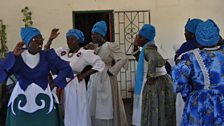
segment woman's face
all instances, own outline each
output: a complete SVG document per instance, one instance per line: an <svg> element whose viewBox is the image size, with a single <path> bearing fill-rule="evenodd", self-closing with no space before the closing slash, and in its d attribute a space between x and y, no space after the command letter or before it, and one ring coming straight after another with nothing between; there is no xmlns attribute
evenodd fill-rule
<svg viewBox="0 0 224 126"><path fill-rule="evenodd" d="M185 29L185 33L184 33L186 41L189 41L195 39L195 35L194 34L190 32Z"/></svg>
<svg viewBox="0 0 224 126"><path fill-rule="evenodd" d="M99 44L100 47L105 41L103 37L98 33L94 32L91 33L91 37L92 39L94 44Z"/></svg>
<svg viewBox="0 0 224 126"><path fill-rule="evenodd" d="M42 35L38 35L38 36L33 37L31 41L28 46L28 50L31 54L35 55L33 54L36 54L42 50L43 42L44 39L43 39Z"/></svg>
<svg viewBox="0 0 224 126"><path fill-rule="evenodd" d="M136 35L134 42L135 47L136 46L140 46L143 47L145 43L146 39L140 36L141 35Z"/></svg>
<svg viewBox="0 0 224 126"><path fill-rule="evenodd" d="M67 44L69 49L72 50L77 49L75 48L79 47L80 42L79 42L77 38L73 36L68 36L67 39Z"/></svg>

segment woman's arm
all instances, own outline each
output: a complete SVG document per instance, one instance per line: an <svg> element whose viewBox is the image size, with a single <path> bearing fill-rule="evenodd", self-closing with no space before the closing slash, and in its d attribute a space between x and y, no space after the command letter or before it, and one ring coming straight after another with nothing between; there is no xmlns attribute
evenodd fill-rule
<svg viewBox="0 0 224 126"><path fill-rule="evenodd" d="M81 74L78 74L77 77L79 81L81 81L87 77L99 71L92 69L89 70Z"/></svg>
<svg viewBox="0 0 224 126"><path fill-rule="evenodd" d="M175 65L171 73L173 83L174 87L174 92L179 93L181 93L182 97L185 99L188 97L192 90L192 86L190 81L191 79L190 80L191 71L192 67L191 69L192 64L190 59L189 56L190 55L184 55L181 60L177 65Z"/></svg>
<svg viewBox="0 0 224 126"><path fill-rule="evenodd" d="M52 30L50 36L46 44L45 46L44 44L44 50L50 49L50 47L52 43L52 42L56 37L57 39L57 37L60 33L59 34L59 29L55 28L53 29Z"/></svg>
<svg viewBox="0 0 224 126"><path fill-rule="evenodd" d="M51 73L57 74L57 76L54 80L54 83L61 88L63 88L67 85L68 81L67 79L66 81L66 78L70 78L70 80L74 78L74 76L71 68L68 62L65 61L61 59L57 55L53 49L50 49L45 52L47 56L47 61L48 59L50 70L53 72Z"/></svg>
<svg viewBox="0 0 224 126"><path fill-rule="evenodd" d="M119 71L120 71L122 67L125 69L129 68L128 67L128 60L127 56L123 53L122 52L119 48L119 46L112 43L110 43L109 48L111 52L111 56L115 62L114 61L114 65L107 71L112 75L117 75Z"/></svg>
<svg viewBox="0 0 224 126"><path fill-rule="evenodd" d="M85 78L91 75L91 74L95 74L94 73L103 71L103 70L105 66L104 62L103 62L99 56L95 54L93 50L85 50L84 56L83 57L87 64L87 65L91 65L92 67L92 69L90 69L81 74L78 75L78 80L80 81Z"/></svg>
<svg viewBox="0 0 224 126"><path fill-rule="evenodd" d="M138 61L140 53L141 52L138 46L134 46L132 55L136 58L137 62Z"/></svg>
<svg viewBox="0 0 224 126"><path fill-rule="evenodd" d="M12 74L13 74L13 67L15 63L15 56L13 52L9 52L7 55L7 56L4 60L0 61L0 83L3 83L7 81L8 77Z"/></svg>

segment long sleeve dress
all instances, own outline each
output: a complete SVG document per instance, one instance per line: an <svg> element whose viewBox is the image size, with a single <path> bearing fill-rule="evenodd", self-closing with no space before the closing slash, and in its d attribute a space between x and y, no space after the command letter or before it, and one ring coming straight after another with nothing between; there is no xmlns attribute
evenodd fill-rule
<svg viewBox="0 0 224 126"><path fill-rule="evenodd" d="M117 75L119 71L120 71L122 67L127 68L127 57L120 51L119 46L115 44L110 42L106 42L100 47L96 49L97 56L98 54L104 62L105 63L105 67L103 71L101 72L96 73L90 76L87 92L88 93L89 103L93 126L128 126L127 121L123 103L119 88L118 87ZM114 76L109 76L107 72L109 70L113 75ZM113 59L115 62L115 64L113 64Z"/></svg>
<svg viewBox="0 0 224 126"><path fill-rule="evenodd" d="M61 122L58 111L57 101L58 101L56 96L52 94L48 82L48 74L50 71L57 74L59 76L54 79L54 83L61 88L64 88L66 85L68 80L72 79L74 77L71 69L68 63L60 59L56 54L54 50L42 51L35 55L31 55L26 49L21 55L16 57L12 52L9 52L7 57L2 61L0 63L0 83L6 81L11 74L15 75L17 79L17 83L13 91L8 104L8 109L6 122L6 126L44 126L42 125L49 126L63 126L63 122Z"/></svg>
<svg viewBox="0 0 224 126"><path fill-rule="evenodd" d="M172 77L173 79L175 92L180 93L185 101L185 105L183 114L182 119L181 126L223 126L224 124L224 82L224 54L224 50L220 48L206 48L202 50L196 49L183 55L180 62L175 66L172 72Z"/></svg>
<svg viewBox="0 0 224 126"><path fill-rule="evenodd" d="M64 120L65 126L91 126L91 119L87 100L85 79L79 82L77 77L76 77L65 87L64 92L64 107L65 113ZM69 49L67 48L58 48L57 53L63 60L68 61L73 71L75 77L77 74L81 73L85 66L90 65L93 67L91 68L100 72L104 69L105 66L104 63L99 56L95 54L93 50L86 50L82 48L77 52L73 54L69 54Z"/></svg>
<svg viewBox="0 0 224 126"><path fill-rule="evenodd" d="M141 126L174 126L176 125L175 120L176 122L175 113L175 96L173 92L173 89L172 82L165 69L165 61L162 57L157 51L157 47L155 45L147 43L144 54L148 66L147 71L147 76L146 74L147 79L143 89L142 96L141 122Z"/></svg>

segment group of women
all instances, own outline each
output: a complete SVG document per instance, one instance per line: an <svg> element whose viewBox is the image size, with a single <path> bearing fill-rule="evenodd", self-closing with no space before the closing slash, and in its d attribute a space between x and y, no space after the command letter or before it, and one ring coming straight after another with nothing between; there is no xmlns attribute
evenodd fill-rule
<svg viewBox="0 0 224 126"><path fill-rule="evenodd" d="M81 30L75 29L69 29L66 35L67 43L67 47L55 49L50 49L52 42L59 34L57 28L52 31L51 37L45 46L45 50L42 50L43 40L41 33L38 29L31 27L27 27L21 28L21 37L22 41L18 43L13 51L8 53L7 57L0 62L0 83L5 82L12 73L17 77L17 83L13 91L8 104L8 109L6 122L6 126L77 126L127 126L128 124L120 92L118 86L118 82L116 77L121 68L127 69L127 57L121 51L117 45L106 41L105 37L107 33L107 25L105 21L100 21L93 25L91 33L92 42L85 46L85 38ZM224 52L218 26L211 20L203 21L199 19L193 19L188 21L185 27L185 36L187 41L177 52L175 58L176 64L172 68L171 76L168 75L165 66L166 60L159 54L154 40L156 33L155 26L148 24L144 24L137 35L134 41L134 55L138 63L137 65L135 87L134 92L133 115L132 124L138 126L175 126L177 124L183 126L222 126L224 123L224 88L223 84L224 78L223 74L224 70ZM53 77L53 83L60 91L62 88L64 116L63 122L58 107L59 101L57 95L53 92L49 83L52 75ZM176 100L176 93L181 93L181 97L177 97L177 101L183 99L184 106L182 115L176 114L175 104ZM176 122L176 116L181 116L181 122ZM90 76L86 90L86 85L85 78ZM92 66L89 70L82 71L88 65ZM26 48L22 48L25 44ZM139 47L142 47L141 52Z"/></svg>
<svg viewBox="0 0 224 126"><path fill-rule="evenodd" d="M138 61L136 76L134 95L133 121L133 125L142 126L173 126L177 125L184 126L220 126L224 125L224 78L223 74L224 70L223 61L224 56L223 43L219 28L213 20L209 19L205 21L198 19L189 19L185 26L185 34L186 42L177 50L174 58L176 63L171 70L171 76L168 76L165 67L165 61L158 52L154 41L155 33L155 27L148 24L143 25L135 39L134 44L134 55ZM142 47L141 52L137 47ZM176 101L176 110L175 107L175 99Z"/></svg>
<svg viewBox="0 0 224 126"><path fill-rule="evenodd" d="M13 51L8 53L7 57L0 62L0 82L4 82L11 74L15 75L18 81L14 89L9 102L6 122L6 126L38 126L42 125L47 126L101 126L127 126L127 121L121 96L118 87L118 82L116 76L122 67L126 69L127 67L127 58L114 43L108 42L104 39L107 32L107 25L105 21L98 21L93 27L91 32L93 42L88 45L84 48L85 38L81 30L75 29L69 29L66 35L67 43L67 47L64 47L56 49L50 49L52 42L59 34L58 29L53 29L49 40L45 46L45 50L42 50L43 40L41 33L38 29L31 27L27 27L21 28L21 37L22 41L18 43ZM51 86L49 82L53 81L53 85L62 92L63 98L64 119L63 122L60 115L58 106L59 100L55 92L51 90ZM86 90L85 78L90 76L88 83L88 90ZM93 66L89 69L83 72L84 68L89 65ZM48 80L51 78L55 78L52 80ZM25 43L26 48L23 48Z"/></svg>

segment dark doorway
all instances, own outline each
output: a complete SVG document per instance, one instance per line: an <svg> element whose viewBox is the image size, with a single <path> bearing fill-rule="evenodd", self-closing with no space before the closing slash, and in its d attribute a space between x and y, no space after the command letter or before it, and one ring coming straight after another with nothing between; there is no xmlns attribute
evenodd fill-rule
<svg viewBox="0 0 224 126"><path fill-rule="evenodd" d="M107 26L108 30L107 32L106 39L108 41L114 41L114 35L113 33L114 29L113 14L113 10L101 10L99 11L73 11L73 27L82 31L84 31L83 32L85 36L85 42L86 44L92 41L91 36L91 31L94 24L99 21L103 20L107 22Z"/></svg>

